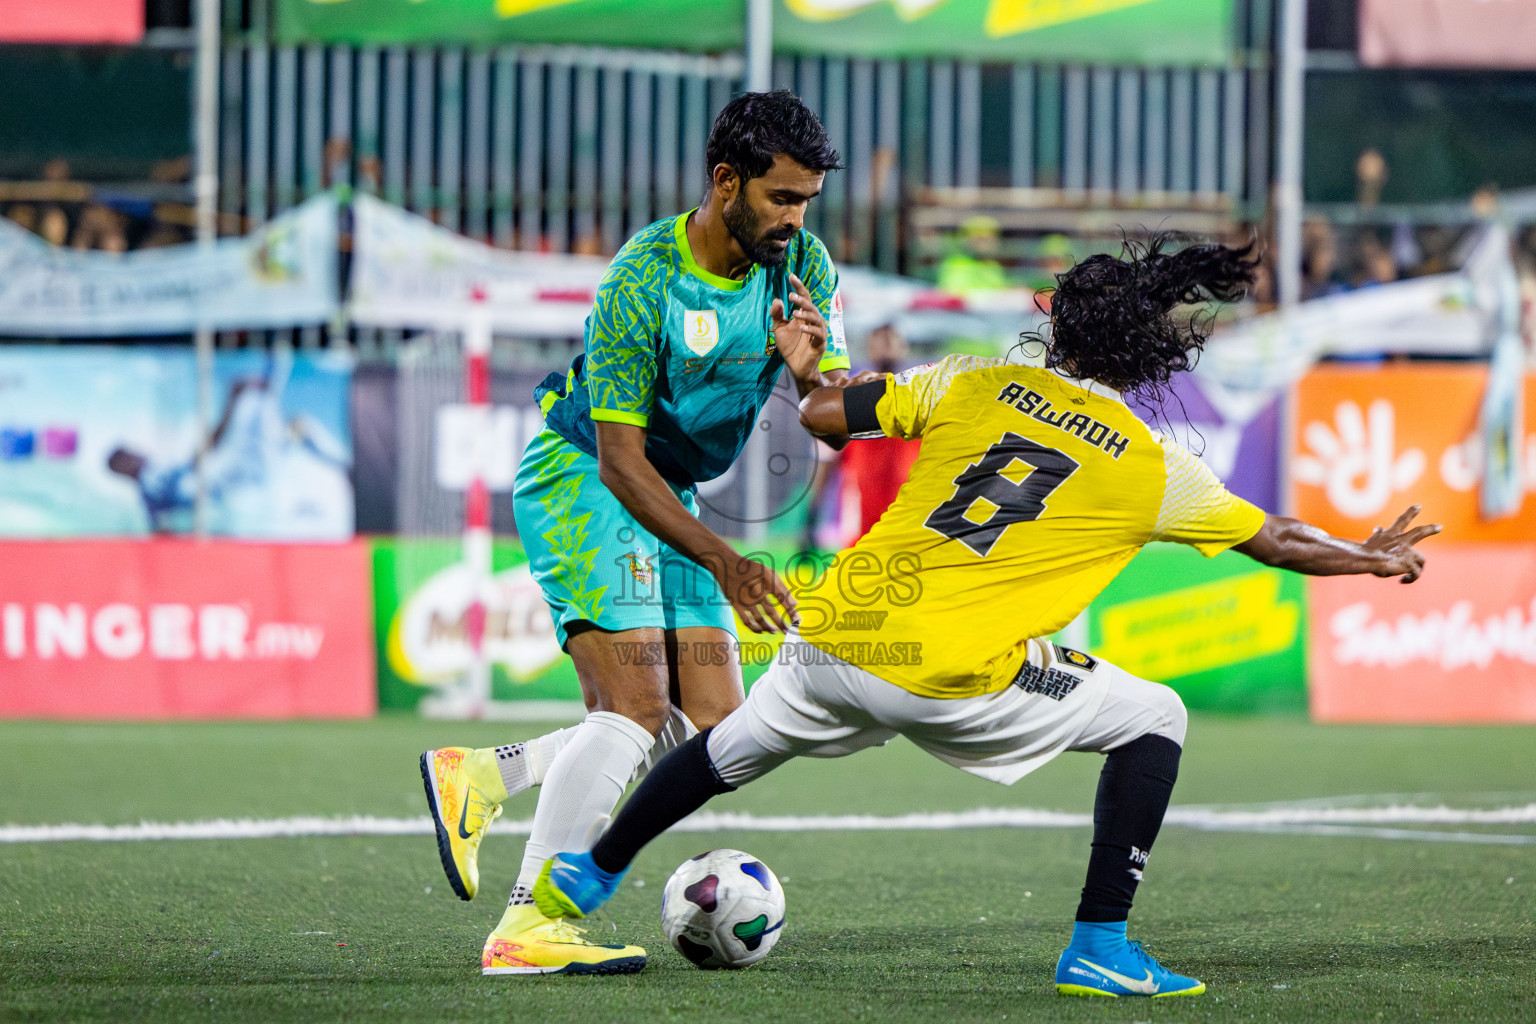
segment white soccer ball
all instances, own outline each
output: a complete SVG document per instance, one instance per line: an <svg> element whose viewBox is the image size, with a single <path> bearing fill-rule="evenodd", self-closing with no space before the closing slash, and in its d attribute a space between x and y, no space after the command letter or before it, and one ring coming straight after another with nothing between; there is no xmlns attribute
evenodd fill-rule
<svg viewBox="0 0 1536 1024"><path fill-rule="evenodd" d="M754 856L735 850L713 850L684 862L668 880L662 896L661 915L663 929L672 946L701 969L745 968L764 958L779 939L784 921L785 903L782 887L771 870Z"/></svg>

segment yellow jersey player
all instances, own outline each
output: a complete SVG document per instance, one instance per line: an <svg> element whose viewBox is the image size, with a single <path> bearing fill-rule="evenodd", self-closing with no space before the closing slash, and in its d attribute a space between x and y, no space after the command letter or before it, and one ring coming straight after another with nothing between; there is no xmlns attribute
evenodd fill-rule
<svg viewBox="0 0 1536 1024"><path fill-rule="evenodd" d="M1155 392L1202 347L1209 320L1175 312L1197 301L1236 299L1253 279L1248 251L1208 244L1170 253L1156 240L1117 257L1097 255L1059 276L1043 369L957 355L904 373L813 390L802 403L802 420L815 433L922 437L922 452L896 501L876 526L799 599L800 627L739 710L664 757L590 852L561 854L548 863L533 896L545 912L581 916L603 903L644 843L719 793L737 788L797 755L849 753L902 734L938 758L975 775L1009 784L1068 749L1106 754L1095 806L1093 843L1073 934L1057 965L1056 990L1067 995L1166 996L1201 994L1204 984L1166 969L1126 936L1127 915L1171 796L1188 723L1175 691L1044 639L1076 617L1143 545L1153 541L1184 542L1211 556L1232 547L1265 564L1316 574L1368 573L1413 582L1424 566L1413 545L1440 527L1408 528L1416 508L1362 544L1341 540L1297 520L1273 516L1230 494L1198 459L1141 423L1122 401L1123 391Z"/></svg>

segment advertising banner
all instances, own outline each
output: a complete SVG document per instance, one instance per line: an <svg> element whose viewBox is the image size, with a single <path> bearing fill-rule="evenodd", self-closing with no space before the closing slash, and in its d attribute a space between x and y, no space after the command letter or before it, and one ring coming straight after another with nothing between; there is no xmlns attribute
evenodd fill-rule
<svg viewBox="0 0 1536 1024"><path fill-rule="evenodd" d="M1327 722L1422 723L1536 723L1536 544L1441 545L1437 540L1424 546L1429 559L1425 575L1408 587L1372 577L1341 576L1309 579L1312 644L1310 654L1310 700L1313 718Z"/></svg>
<svg viewBox="0 0 1536 1024"><path fill-rule="evenodd" d="M349 318L361 325L462 330L472 300L481 303L495 327L527 337L579 337L608 261L603 258L509 252L463 237L424 218L363 194L354 197L354 245L350 276Z"/></svg>
<svg viewBox="0 0 1536 1024"><path fill-rule="evenodd" d="M0 717L110 719L364 717L376 710L373 651L369 642L367 548L363 544L292 546L159 541L0 542Z"/></svg>
<svg viewBox="0 0 1536 1024"><path fill-rule="evenodd" d="M191 532L201 432L196 422L196 360L191 349L166 347L0 346L0 537L126 536ZM217 353L214 369L215 388L211 444L202 456L208 488L209 529L216 535L250 539L328 541L349 539L353 534L352 443L347 411L351 360L339 354L275 354L248 350Z"/></svg>
<svg viewBox="0 0 1536 1024"><path fill-rule="evenodd" d="M1140 677L1174 686L1190 708L1245 712L1300 711L1306 707L1304 581L1300 576L1264 567L1241 554L1228 551L1211 560L1183 545L1153 544L1144 549L1093 603L1087 613L1090 651Z"/></svg>
<svg viewBox="0 0 1536 1024"><path fill-rule="evenodd" d="M379 707L412 709L436 687L462 678L471 663L469 619L475 594L471 575L462 562L462 543L455 540L380 538L373 541L372 556ZM493 550L493 576L490 591L484 595L484 644L492 664L492 700L581 700L573 665L558 645L549 610L530 572L520 544L513 540L496 540Z"/></svg>
<svg viewBox="0 0 1536 1024"><path fill-rule="evenodd" d="M1483 477L1485 435L1478 422L1489 375L1485 364L1420 364L1372 367L1332 365L1317 368L1298 383L1289 449L1293 514L1342 537L1365 538L1374 527L1387 525L1409 504L1423 505L1419 521L1443 524L1445 544L1473 541L1518 541L1536 538L1536 502L1529 491L1536 478L1528 461L1536 456L1536 409L1523 402L1525 496L1514 514L1492 521L1481 518L1478 493Z"/></svg>
<svg viewBox="0 0 1536 1024"><path fill-rule="evenodd" d="M11 222L0 219L0 335L31 337L101 337L190 333L201 327L219 330L281 328L324 323L334 318L339 307L337 203L326 193L277 218L245 237L220 240L210 248L192 244L118 254L57 248Z"/></svg>
<svg viewBox="0 0 1536 1024"><path fill-rule="evenodd" d="M1279 512L1280 440L1280 396L1271 397L1244 420L1220 409L1207 394L1207 389L1220 386L1189 372L1174 375L1166 398L1159 404L1132 399L1132 407L1151 428L1171 436L1192 453L1197 455L1232 492L1268 511Z"/></svg>
<svg viewBox="0 0 1536 1024"><path fill-rule="evenodd" d="M1231 46L1232 0L776 0L772 17L776 51L808 54L831 53L885 57L942 55L976 59L1078 61L1147 64L1213 64L1226 62ZM451 0L278 0L276 30L280 40L386 44L421 41L458 41L478 43L553 43L709 52L741 49L744 41L746 3L739 0Z"/></svg>
<svg viewBox="0 0 1536 1024"><path fill-rule="evenodd" d="M87 44L127 44L139 42L145 32L145 1L138 0L0 0L0 43Z"/></svg>
<svg viewBox="0 0 1536 1024"><path fill-rule="evenodd" d="M1536 9L1525 0L1359 0L1360 58L1365 65L1454 68L1523 69L1536 67Z"/></svg>

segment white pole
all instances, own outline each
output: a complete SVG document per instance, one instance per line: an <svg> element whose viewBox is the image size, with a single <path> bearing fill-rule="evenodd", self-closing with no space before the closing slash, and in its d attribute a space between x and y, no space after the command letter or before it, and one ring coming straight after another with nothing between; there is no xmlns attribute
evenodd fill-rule
<svg viewBox="0 0 1536 1024"><path fill-rule="evenodd" d="M773 0L748 0L747 7L746 40L746 90L753 92L769 91L772 87L772 36Z"/></svg>
<svg viewBox="0 0 1536 1024"><path fill-rule="evenodd" d="M220 0L198 0L196 7L197 35L196 64L197 68L194 185L196 209L196 236L199 246L211 247L217 238L218 107L220 48ZM211 439L212 419L214 341L212 329L198 324L195 334L197 381L196 404L200 441L195 468L194 532L198 539L206 539L208 532L208 494L205 453Z"/></svg>
<svg viewBox="0 0 1536 1024"><path fill-rule="evenodd" d="M1281 29L1278 163L1275 196L1278 296L1282 310L1292 309L1301 300L1302 172L1304 109L1304 78L1306 54L1306 0L1284 0Z"/></svg>

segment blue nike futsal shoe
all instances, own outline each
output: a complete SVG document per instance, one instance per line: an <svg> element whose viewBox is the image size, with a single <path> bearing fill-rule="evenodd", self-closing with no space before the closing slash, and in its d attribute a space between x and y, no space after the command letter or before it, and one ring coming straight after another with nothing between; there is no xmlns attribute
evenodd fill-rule
<svg viewBox="0 0 1536 1024"><path fill-rule="evenodd" d="M1056 989L1060 995L1112 997L1133 996L1167 997L1200 995L1207 987L1200 981L1167 970L1135 941L1126 941L1119 948L1107 951L1082 949L1070 945L1061 955L1056 970Z"/></svg>
<svg viewBox="0 0 1536 1024"><path fill-rule="evenodd" d="M533 888L533 900L540 912L551 918L582 918L596 910L616 892L627 870L615 874L604 871L593 862L590 853L560 853L546 862Z"/></svg>

